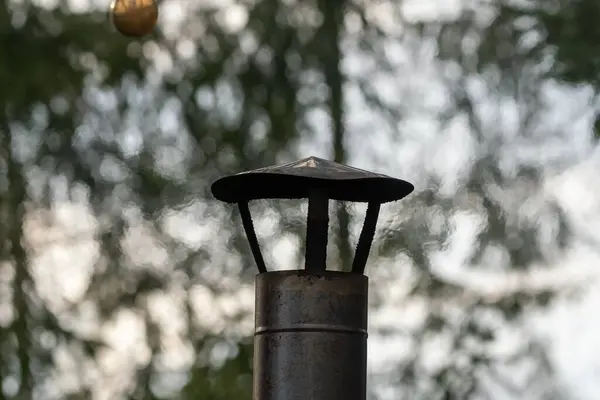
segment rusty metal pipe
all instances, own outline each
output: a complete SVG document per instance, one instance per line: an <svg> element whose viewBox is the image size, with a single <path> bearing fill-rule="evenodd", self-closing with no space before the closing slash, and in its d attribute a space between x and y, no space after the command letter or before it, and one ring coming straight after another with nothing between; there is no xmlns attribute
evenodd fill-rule
<svg viewBox="0 0 600 400"><path fill-rule="evenodd" d="M308 272L304 270L276 271L259 274L256 279L256 304L255 319L253 400L366 400L367 324L367 314L368 278L364 275L332 271Z"/></svg>

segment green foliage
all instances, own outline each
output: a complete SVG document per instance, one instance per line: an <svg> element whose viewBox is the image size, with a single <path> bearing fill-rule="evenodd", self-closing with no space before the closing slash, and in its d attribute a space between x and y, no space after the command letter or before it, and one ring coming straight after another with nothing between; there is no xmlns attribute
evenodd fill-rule
<svg viewBox="0 0 600 400"><path fill-rule="evenodd" d="M181 400L194 400L198 399L205 400L250 400L252 391L252 346L246 343L239 343L236 350L237 354L232 358L226 360L223 365L216 369L213 367L205 365L192 369L189 381L177 398Z"/></svg>

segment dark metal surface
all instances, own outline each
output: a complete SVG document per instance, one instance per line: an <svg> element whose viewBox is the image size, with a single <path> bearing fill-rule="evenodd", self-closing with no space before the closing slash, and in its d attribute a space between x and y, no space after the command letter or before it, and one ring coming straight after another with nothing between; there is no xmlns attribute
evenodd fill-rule
<svg viewBox="0 0 600 400"><path fill-rule="evenodd" d="M308 271L324 271L326 268L328 233L329 221L328 206L329 200L323 192L314 192L309 195L306 235L305 262L305 269Z"/></svg>
<svg viewBox="0 0 600 400"><path fill-rule="evenodd" d="M254 400L366 400L367 314L368 278L363 275L328 271L313 273L297 271L278 271L259 274L256 279L256 300L254 362Z"/></svg>
<svg viewBox="0 0 600 400"><path fill-rule="evenodd" d="M255 231L248 204L247 202L239 202L238 205L243 226L250 245L251 251L256 262L259 273L262 273L267 271L264 259L263 258Z"/></svg>
<svg viewBox="0 0 600 400"><path fill-rule="evenodd" d="M363 274L365 269L376 229L376 226L380 210L380 203L369 203L367 209L363 227L358 241L352 266L351 272Z"/></svg>
<svg viewBox="0 0 600 400"><path fill-rule="evenodd" d="M289 199L308 198L313 191L321 191L330 199L343 201L384 203L399 200L411 193L414 189L413 185L403 180L351 167L315 157L310 157L298 161L278 166L267 167L222 178L213 183L211 190L214 196L219 200L230 203L236 203L259 199Z"/></svg>

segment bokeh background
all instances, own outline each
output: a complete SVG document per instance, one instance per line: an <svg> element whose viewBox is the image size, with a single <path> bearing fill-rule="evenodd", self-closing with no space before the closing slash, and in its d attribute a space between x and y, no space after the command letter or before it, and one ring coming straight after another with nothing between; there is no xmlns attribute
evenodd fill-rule
<svg viewBox="0 0 600 400"><path fill-rule="evenodd" d="M162 0L157 30L143 39L122 38L110 24L106 0L1 0L0 9L0 400L158 400L250 400L254 264L235 208L216 203L209 193L210 183L224 175L314 155L412 181L417 190L403 202L384 206L367 272L371 278L369 360L370 400L541 399L596 400L600 398L600 200L598 124L600 77L600 2L593 0ZM301 266L306 204L302 202L259 202L251 205L266 260L272 270ZM349 265L364 213L363 206L336 204L332 211L329 268L343 269Z"/></svg>

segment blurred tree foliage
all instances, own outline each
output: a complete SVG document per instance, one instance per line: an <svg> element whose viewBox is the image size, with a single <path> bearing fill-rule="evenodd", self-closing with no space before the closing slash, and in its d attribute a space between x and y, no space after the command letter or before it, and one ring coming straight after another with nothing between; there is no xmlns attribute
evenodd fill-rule
<svg viewBox="0 0 600 400"><path fill-rule="evenodd" d="M143 360L133 359L133 373L118 384L109 398L238 399L251 398L251 347L225 326L217 338L197 311L210 304L194 304L194 290L200 285L218 298L237 292L240 283L230 277L255 273L235 212L212 202L207 190L216 176L297 158L301 143L327 134L331 159L348 163L350 94L390 127L389 140L400 143L407 134L400 125L411 113L420 112L439 122L441 136L452 123L465 117L475 140L475 157L455 190L441 190L440 176L420 170L420 192L393 212L405 215L400 230L396 218L382 226L377 255L383 259L404 255L417 274L409 296L426 298L429 305L424 324L410 333L414 353L394 371L395 385L415 399L491 398L497 384L516 398L550 398L558 393L550 383L550 369L540 348L527 342L512 355L500 359L487 349L498 332L487 316L491 313L505 325L519 320L524 309L546 303L553 293L520 292L494 300L476 298L451 309L434 305L458 300L465 289L436 275L430 259L452 239L452 218L459 212L475 213L485 220L471 262L479 267L489 262L486 251L499 247L507 257L501 267L522 269L556 255L568 242L570 232L562 209L549 202L531 219L517 213L518 205L539 192L546 164L519 159L510 170L502 169L502 151L519 138L538 140L544 106L540 92L545 81L558 77L571 83L597 85L595 3L591 0L517 5L476 1L453 19L431 21L407 20L402 2L264 0L223 6L202 2L190 6L179 23L164 18L159 32L142 40L123 39L109 27L104 9L76 12L66 3L44 5L27 1L5 1L0 4L0 244L0 365L1 399L89 398L98 389L97 374L111 346L102 334L105 325L131 310L144 321ZM43 291L32 261L37 251L25 229L28 215L43 215L37 223L53 225L52 212L65 202L84 204L97 219L92 231L83 233L99 244L86 294L73 303ZM418 60L433 43L438 57L433 59L450 101L435 110L415 110L421 102L408 89L386 99L375 83L383 75L396 82L403 68L394 49L401 43L408 58ZM183 326L175 335L194 359L175 368L168 367L167 343L175 339L150 305L157 298L175 299ZM423 369L420 359L425 340L438 334L451 338L450 359L433 371ZM340 204L335 244L338 265L350 265L352 214ZM481 103L498 106L509 99L520 111L515 136L506 135L496 116L483 113ZM300 209L278 204L278 225L265 242L286 233L302 234ZM199 244L183 237L181 229L168 229L171 216L180 215L200 226L210 226L212 238ZM517 363L533 363L531 379L520 385L503 375L503 369ZM551 221L551 237L541 242L539 219ZM151 244L128 249L127 239L143 235ZM361 73L349 73L346 65L358 53ZM64 357L76 372L64 385ZM486 87L477 97L471 89L474 82ZM515 203L507 205L498 194L510 193ZM244 317L242 311L230 316L232 326ZM178 3L165 1L161 8L177 10Z"/></svg>

